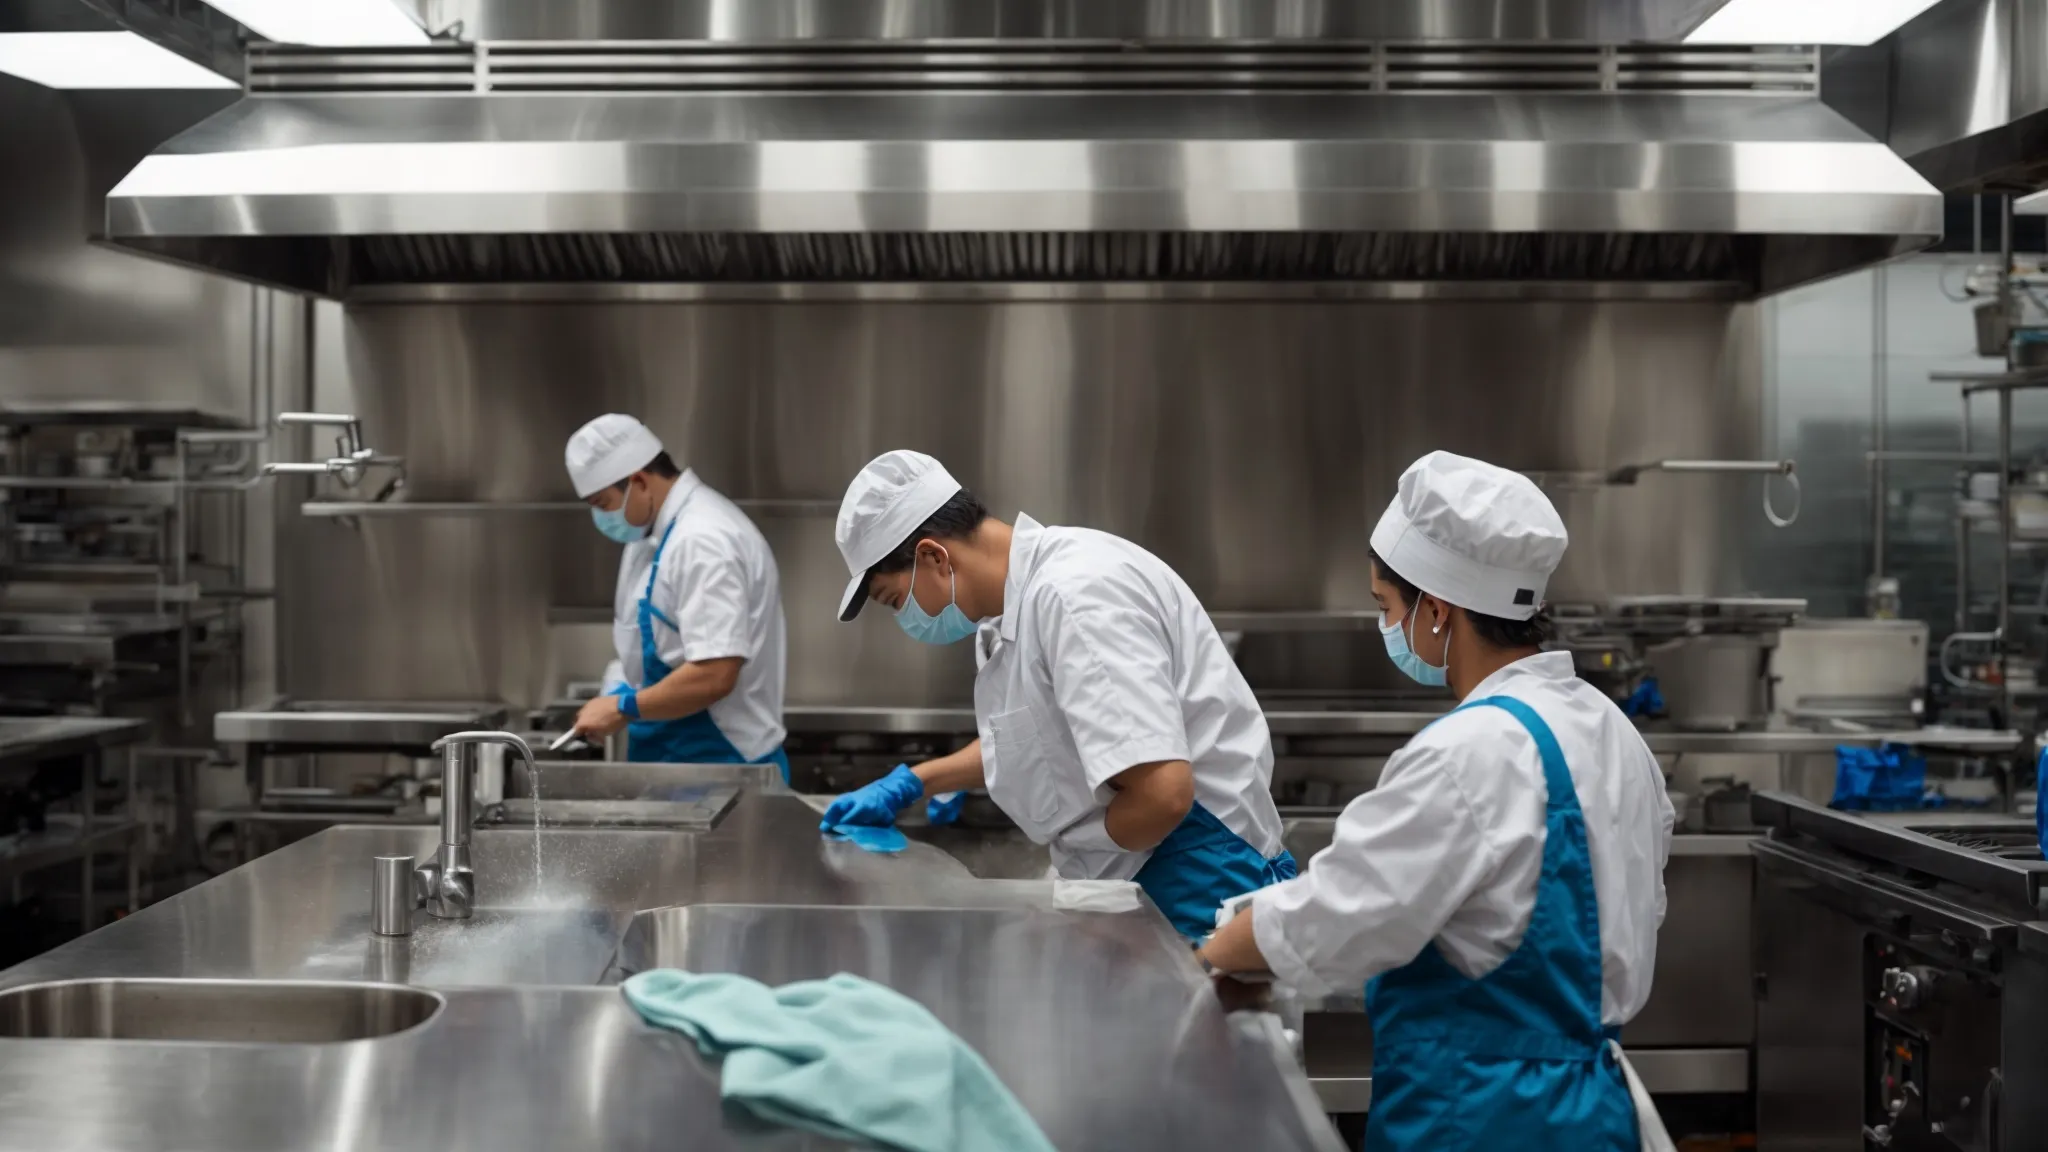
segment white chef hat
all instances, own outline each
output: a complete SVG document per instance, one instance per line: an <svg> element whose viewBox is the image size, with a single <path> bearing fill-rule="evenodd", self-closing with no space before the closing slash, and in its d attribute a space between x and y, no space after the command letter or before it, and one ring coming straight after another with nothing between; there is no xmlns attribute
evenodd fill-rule
<svg viewBox="0 0 2048 1152"><path fill-rule="evenodd" d="M835 525L835 540L851 574L838 612L842 621L854 620L866 600L865 575L963 488L934 457L910 450L894 450L877 457L860 470L847 488Z"/></svg>
<svg viewBox="0 0 2048 1152"><path fill-rule="evenodd" d="M613 413L601 416L587 423L569 438L565 451L565 463L578 497L585 498L642 470L664 451L661 441L643 423L631 416Z"/></svg>
<svg viewBox="0 0 2048 1152"><path fill-rule="evenodd" d="M1533 618L1543 603L1548 580L1560 563L1568 543L1567 530L1551 502L1527 476L1477 460L1439 451L1418 459L1401 475L1396 495L1371 534L1371 548L1385 566L1421 590L1471 612L1512 620Z"/></svg>

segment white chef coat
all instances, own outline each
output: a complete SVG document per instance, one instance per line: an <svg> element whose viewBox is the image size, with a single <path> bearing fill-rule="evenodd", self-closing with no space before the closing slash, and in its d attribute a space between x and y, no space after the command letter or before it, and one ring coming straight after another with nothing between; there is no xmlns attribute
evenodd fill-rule
<svg viewBox="0 0 2048 1152"><path fill-rule="evenodd" d="M767 755L782 744L786 733L782 724L787 640L776 561L762 533L739 508L686 469L670 490L646 539L625 546L615 593L613 635L618 659L606 672L607 687L620 683L644 689L637 604L647 592L649 567L665 531L674 523L653 587L652 604L676 623L675 629L656 621L655 638L661 661L672 669L688 663L740 656L744 661L732 693L709 706L712 721L740 754L751 761Z"/></svg>
<svg viewBox="0 0 2048 1152"><path fill-rule="evenodd" d="M1459 711L1430 726L1390 759L1376 788L1352 801L1337 822L1334 839L1295 879L1264 890L1251 899L1255 939L1277 978L1313 996L1356 990L1372 975L1404 965L1433 943L1457 971L1476 979L1497 967L1519 944L1533 911L1544 849L1546 789L1536 742L1511 714L1491 707ZM1584 815L1599 915L1603 1024L1625 1024L1650 996L1657 932L1666 907L1663 879L1674 819L1657 763L1639 734L1610 699L1575 675L1571 654L1555 651L1517 661L1483 681L1469 697L1509 696L1528 704L1551 727L1569 768Z"/></svg>
<svg viewBox="0 0 2048 1152"><path fill-rule="evenodd" d="M1037 843L1049 843L1056 873L1067 879L1130 879L1144 866L1151 852L1129 852L1109 838L1104 823L1112 777L1139 764L1182 759L1192 764L1196 802L1268 859L1281 850L1281 824L1270 794L1272 754L1269 732L1256 699L1195 594L1164 562L1136 545L1102 531L1046 526L1020 514L1014 529L1002 616L983 623L977 635L976 712L990 797Z"/></svg>

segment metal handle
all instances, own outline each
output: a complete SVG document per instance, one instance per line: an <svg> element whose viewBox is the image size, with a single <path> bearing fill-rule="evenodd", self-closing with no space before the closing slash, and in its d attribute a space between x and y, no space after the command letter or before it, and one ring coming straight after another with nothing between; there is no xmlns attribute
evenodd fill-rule
<svg viewBox="0 0 2048 1152"><path fill-rule="evenodd" d="M1764 514L1773 527L1784 528L1796 522L1803 504L1803 496L1794 459L1772 460L1700 459L1675 459L1628 465L1613 470L1604 476L1607 485L1634 485L1643 473L1655 471L1679 474L1758 474L1766 477L1763 495ZM1773 501L1769 477L1784 476L1791 492L1790 512L1781 513Z"/></svg>
<svg viewBox="0 0 2048 1152"><path fill-rule="evenodd" d="M1974 688L1980 686L1975 682L1959 676L1951 669L1949 658L1952 649L1966 643L1984 643L1996 647L2001 639L2001 633L1997 630L1986 632L1955 632L1944 638L1937 651L1937 665L1944 679L1953 686L1964 688Z"/></svg>
<svg viewBox="0 0 2048 1152"><path fill-rule="evenodd" d="M1792 506L1790 512L1782 515L1774 507L1771 495L1771 481L1766 477L1763 490L1763 507L1766 518L1776 528L1786 528L1797 521L1803 502L1800 483L1796 472L1791 470L1791 462L1786 460L1787 469L1782 473L1792 495Z"/></svg>

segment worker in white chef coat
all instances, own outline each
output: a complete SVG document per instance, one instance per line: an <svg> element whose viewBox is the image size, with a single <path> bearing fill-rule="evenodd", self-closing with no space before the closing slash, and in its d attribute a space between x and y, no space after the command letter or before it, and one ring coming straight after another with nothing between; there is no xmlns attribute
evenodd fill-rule
<svg viewBox="0 0 2048 1152"><path fill-rule="evenodd" d="M911 638L938 645L974 638L977 661L975 704L979 739L960 751L891 774L832 803L824 824L886 824L919 798L981 787L1036 843L1049 844L1056 872L1064 878L1135 880L1183 934L1195 939L1208 932L1221 901L1295 874L1270 791L1272 753L1269 732L1255 698L1194 592L1162 561L1130 542L1096 530L1044 526L1021 514L1013 526L995 518L932 456L897 450L874 459L852 480L837 517L836 539L851 576L838 608L842 620L852 620L870 599L884 604Z"/></svg>
<svg viewBox="0 0 2048 1152"><path fill-rule="evenodd" d="M1390 758L1376 788L1350 803L1337 823L1334 840L1298 878L1256 893L1203 947L1202 959L1220 973L1269 971L1281 982L1314 996L1365 985L1374 1041L1373 1098L1366 1145L1369 1152L1439 1152L1507 1148L1537 1152L1628 1152L1669 1142L1614 1040L1649 998L1673 818L1657 763L1638 733L1608 697L1576 676L1569 652L1542 652L1544 588L1567 548L1567 532L1550 502L1526 476L1439 451L1412 464L1371 537L1373 587L1387 649L1398 666L1425 684L1448 684L1462 704Z"/></svg>
<svg viewBox="0 0 2048 1152"><path fill-rule="evenodd" d="M617 659L606 671L607 692L582 707L574 726L579 733L600 738L628 726L630 759L649 763L776 763L788 779L782 720L786 639L777 565L764 536L738 507L676 464L650 429L630 415L608 414L591 421L571 436L565 451L566 469L600 532L625 546L615 594L613 633Z"/></svg>

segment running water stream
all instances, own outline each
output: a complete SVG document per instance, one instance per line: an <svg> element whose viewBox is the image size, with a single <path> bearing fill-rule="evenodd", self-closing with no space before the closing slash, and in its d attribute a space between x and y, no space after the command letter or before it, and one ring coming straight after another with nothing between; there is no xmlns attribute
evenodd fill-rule
<svg viewBox="0 0 2048 1152"><path fill-rule="evenodd" d="M541 806L542 792L539 766L536 759L528 758L525 765L529 773L531 800L533 812L533 854L535 885L534 900L538 903L544 899L542 857L542 817Z"/></svg>

